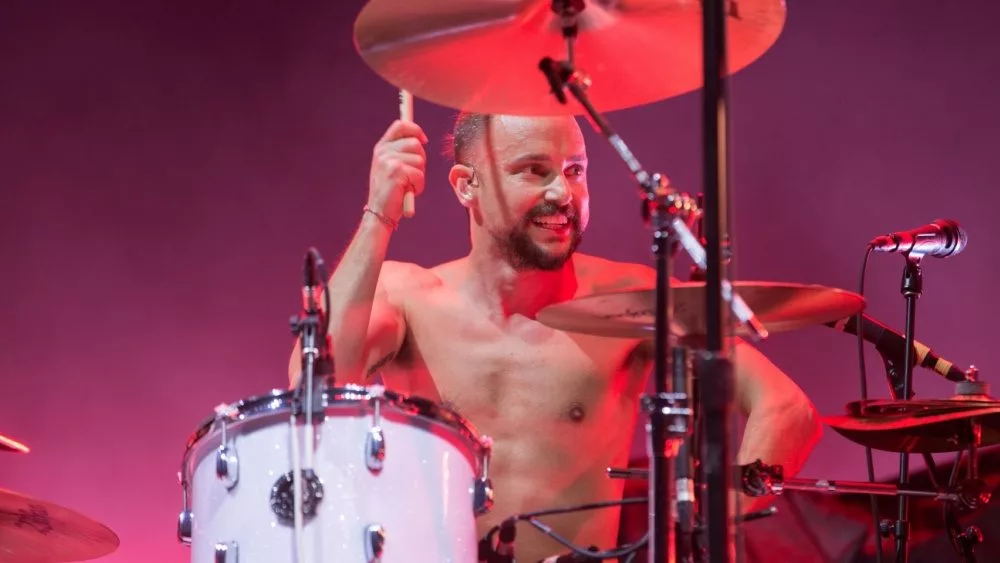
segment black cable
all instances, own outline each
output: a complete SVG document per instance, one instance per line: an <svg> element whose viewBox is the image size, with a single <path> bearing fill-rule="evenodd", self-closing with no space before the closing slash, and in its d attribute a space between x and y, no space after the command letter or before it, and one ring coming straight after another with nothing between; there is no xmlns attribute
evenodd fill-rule
<svg viewBox="0 0 1000 563"><path fill-rule="evenodd" d="M616 501L605 501L560 508L543 510L515 515L504 521L526 521L547 536L579 555L598 561L620 558L636 552L648 543L649 531L640 540L632 544L626 544L618 549L599 552L587 550L578 547L546 525L535 519L540 516L546 516L635 504L647 503L648 499L644 497L634 497ZM483 541L491 541L492 537L500 528L500 524L489 531Z"/></svg>
<svg viewBox="0 0 1000 563"><path fill-rule="evenodd" d="M538 530L569 549L574 553L594 560L601 561L608 559L616 559L633 553L648 543L649 531L639 541L632 545L627 545L619 549L600 552L595 552L583 549L576 546L569 540L552 530L550 527L543 524L533 517L519 518L517 519L526 520Z"/></svg>
<svg viewBox="0 0 1000 563"><path fill-rule="evenodd" d="M857 348L858 352L861 396L862 401L866 401L868 397L866 368L864 355L863 322L863 310L856 315ZM870 495L870 500L875 536L875 554L877 563L882 563L882 539L880 522L878 510L878 500L876 495ZM873 249L870 245L866 251L860 273L858 294L863 297L865 289L865 277L868 261ZM866 445L865 450L868 479L870 483L875 483L875 477L872 448Z"/></svg>

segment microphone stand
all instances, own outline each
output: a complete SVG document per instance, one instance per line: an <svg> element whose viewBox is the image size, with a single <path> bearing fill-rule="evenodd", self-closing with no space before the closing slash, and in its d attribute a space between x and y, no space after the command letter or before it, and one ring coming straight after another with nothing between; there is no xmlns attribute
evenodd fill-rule
<svg viewBox="0 0 1000 563"><path fill-rule="evenodd" d="M917 299L921 296L923 285L921 263L922 254L912 253L905 254L905 262L901 285L901 291L906 303L905 330L905 342L902 384L902 400L909 400L913 398L912 379L915 356L913 348ZM896 541L896 563L906 563L908 559L909 519L909 497L904 495L899 497L898 515L891 531ZM909 453L901 452L899 456L899 488L906 488L909 481Z"/></svg>
<svg viewBox="0 0 1000 563"><path fill-rule="evenodd" d="M296 507L294 514L297 533L300 529L301 517L315 515L316 506L323 496L323 486L313 467L315 450L314 435L314 423L325 420L325 392L327 380L333 373L333 363L328 344L326 315L317 302L317 292L321 292L325 300L325 310L329 311L329 293L321 288L328 277L318 251L311 247L307 253L304 267L303 312L289 320L291 330L299 339L301 354L301 376L294 390L291 405L293 419L304 419L305 436L304 451L304 463L299 467L298 459L293 452L293 470L290 475Z"/></svg>
<svg viewBox="0 0 1000 563"><path fill-rule="evenodd" d="M307 253L304 269L303 314L291 318L289 322L292 333L299 338L302 366L301 376L294 393L296 414L307 418L307 422L311 422L313 417L317 417L321 420L325 413L323 405L323 384L328 376L332 375L333 367L327 343L327 320L316 299L317 288L321 287L326 277L318 251L311 247ZM316 378L321 378L320 390L316 390ZM328 296L326 291L319 290L327 300Z"/></svg>

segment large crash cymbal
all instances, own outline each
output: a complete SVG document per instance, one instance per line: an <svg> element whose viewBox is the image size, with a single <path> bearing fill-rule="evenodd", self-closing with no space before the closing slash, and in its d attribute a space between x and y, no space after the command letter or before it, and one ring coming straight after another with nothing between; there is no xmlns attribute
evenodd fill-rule
<svg viewBox="0 0 1000 563"><path fill-rule="evenodd" d="M879 400L855 401L847 404L847 415L825 417L825 422L840 434L855 443L881 451L916 453L932 453L960 451L968 448L972 441L973 423L979 424L978 446L1000 445L1000 402L989 398L973 399L957 398L944 400Z"/></svg>
<svg viewBox="0 0 1000 563"><path fill-rule="evenodd" d="M119 545L119 538L109 528L74 511L54 504L0 488L0 562L35 563L56 563L89 560L104 556L116 550Z"/></svg>
<svg viewBox="0 0 1000 563"><path fill-rule="evenodd" d="M418 97L445 106L483 113L529 115L583 114L583 109L574 100L563 106L556 101L538 65L543 57L566 60L566 44L551 0L369 0L355 21L355 46L366 63L388 82ZM593 80L587 95L599 111L610 111L654 102L698 89L703 85L702 9L698 0L587 0L578 20L579 32L575 45L575 67ZM760 57L776 42L786 18L784 0L731 0L727 28L729 70L735 73Z"/></svg>
<svg viewBox="0 0 1000 563"><path fill-rule="evenodd" d="M831 322L855 315L864 308L864 299L857 294L829 287L788 283L743 281L733 283L734 288L769 332L782 332ZM620 292L597 294L549 306L541 310L537 316L539 322L561 330L602 336L626 338L653 338L655 325L655 293L653 288ZM705 315L705 282L676 282L672 285L673 319L672 335L681 338L696 338L706 334L707 327ZM746 335L746 328L734 323L732 335Z"/></svg>

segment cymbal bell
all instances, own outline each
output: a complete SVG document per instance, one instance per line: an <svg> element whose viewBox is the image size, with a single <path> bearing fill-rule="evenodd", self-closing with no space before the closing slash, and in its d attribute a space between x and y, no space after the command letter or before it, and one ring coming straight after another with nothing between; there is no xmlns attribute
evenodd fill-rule
<svg viewBox="0 0 1000 563"><path fill-rule="evenodd" d="M568 54L559 19L549 0L369 0L354 22L355 48L370 67L391 84L410 91L414 96L448 107L493 114L539 115L583 114L583 109L574 100L563 106L556 101L538 64L545 56L564 61ZM592 83L586 93L598 111L610 111L650 103L696 90L703 85L702 3L690 0L587 0L578 17L578 35L573 46L576 69L587 74ZM760 57L776 42L786 19L784 0L741 0L728 3L727 32L728 69L735 73Z"/></svg>
<svg viewBox="0 0 1000 563"><path fill-rule="evenodd" d="M70 509L0 488L0 561L24 563L56 563L94 559L111 553L118 548L120 541L117 535L105 526Z"/></svg>
<svg viewBox="0 0 1000 563"><path fill-rule="evenodd" d="M1000 445L1000 402L986 397L980 399L958 398L943 400L877 400L848 402L846 415L824 417L825 422L837 432L853 442L876 450L903 453L934 453L959 451L969 448L973 441L973 422L979 426L978 446Z"/></svg>
<svg viewBox="0 0 1000 563"><path fill-rule="evenodd" d="M864 298L854 293L822 286L788 283L739 281L732 285L769 332L789 331L842 319L856 314L864 309ZM600 336L627 338L653 338L655 326L655 292L652 288L592 295L548 306L542 309L536 317L539 322L556 329ZM697 338L706 334L707 326L704 309L705 297L705 282L676 282L672 284L673 322L671 333L678 338ZM732 334L745 336L747 332L743 326L733 324ZM730 321L736 324L736 319L730 315Z"/></svg>

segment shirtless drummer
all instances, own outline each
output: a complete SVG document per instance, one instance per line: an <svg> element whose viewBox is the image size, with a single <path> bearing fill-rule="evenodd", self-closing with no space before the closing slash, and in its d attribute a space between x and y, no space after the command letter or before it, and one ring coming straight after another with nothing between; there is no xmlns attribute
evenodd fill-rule
<svg viewBox="0 0 1000 563"><path fill-rule="evenodd" d="M467 256L430 268L385 260L387 247L401 217L405 191L421 194L425 186L426 134L413 122L395 121L374 147L368 198L359 226L330 281L330 332L335 358L336 384L370 384L369 378L380 371L386 388L436 401L453 408L494 441L490 473L497 496L492 511L478 519L480 536L513 514L622 498L623 481L606 477L607 466L627 466L640 403L652 365L649 342L555 331L534 319L546 305L596 293L653 287L655 277L652 268L574 253L590 218L586 153L583 135L574 117L534 118L462 114L455 124L452 146L454 164L447 176L459 203L468 210L471 250ZM736 463L757 460L784 466L787 477L798 472L822 431L816 411L801 389L756 349L739 341L733 355L737 403L748 419ZM546 524L578 545L611 549L617 544L620 509L607 509L545 518ZM517 560L532 562L566 551L564 547L531 529L517 535ZM291 381L298 381L298 350L291 357Z"/></svg>

